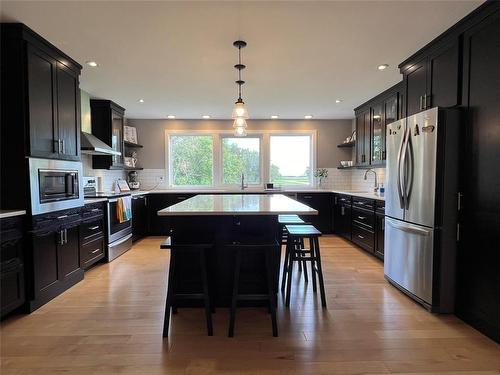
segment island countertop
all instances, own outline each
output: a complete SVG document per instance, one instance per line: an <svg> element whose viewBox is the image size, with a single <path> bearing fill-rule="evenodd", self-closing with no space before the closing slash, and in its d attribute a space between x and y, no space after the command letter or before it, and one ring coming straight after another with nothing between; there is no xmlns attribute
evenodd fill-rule
<svg viewBox="0 0 500 375"><path fill-rule="evenodd" d="M171 206L158 211L158 216L178 216L201 215L215 216L224 215L275 215L286 214L309 215L317 215L318 211L308 206L286 196L281 194L264 195L260 194L227 194L223 195L209 194L198 195Z"/></svg>

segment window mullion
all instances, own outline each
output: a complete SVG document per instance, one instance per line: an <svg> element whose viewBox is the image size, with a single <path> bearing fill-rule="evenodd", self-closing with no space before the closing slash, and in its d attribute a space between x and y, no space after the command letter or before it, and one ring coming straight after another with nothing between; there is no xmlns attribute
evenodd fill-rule
<svg viewBox="0 0 500 375"><path fill-rule="evenodd" d="M222 134L213 134L213 186L218 187L222 185L222 151L221 146L222 142L221 140Z"/></svg>

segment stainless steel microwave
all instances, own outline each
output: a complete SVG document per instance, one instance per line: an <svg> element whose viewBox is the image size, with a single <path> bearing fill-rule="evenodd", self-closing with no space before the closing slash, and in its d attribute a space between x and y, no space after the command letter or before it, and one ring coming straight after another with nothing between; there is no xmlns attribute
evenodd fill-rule
<svg viewBox="0 0 500 375"><path fill-rule="evenodd" d="M84 206L84 200L82 178L82 163L74 161L66 161L45 159L29 158L30 191L31 199L31 210L33 215Z"/></svg>

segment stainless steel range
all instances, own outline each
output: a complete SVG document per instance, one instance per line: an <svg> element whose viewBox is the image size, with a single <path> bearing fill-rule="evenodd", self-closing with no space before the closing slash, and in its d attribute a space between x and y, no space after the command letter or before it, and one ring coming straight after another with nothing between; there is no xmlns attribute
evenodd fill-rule
<svg viewBox="0 0 500 375"><path fill-rule="evenodd" d="M127 251L132 247L132 219L121 222L118 219L116 212L117 212L117 203L119 198L132 196L129 192L118 193L108 192L96 192L96 181L94 177L84 177L84 194L85 198L106 198L107 200L106 210L107 226L107 249L106 258L108 262L112 261Z"/></svg>

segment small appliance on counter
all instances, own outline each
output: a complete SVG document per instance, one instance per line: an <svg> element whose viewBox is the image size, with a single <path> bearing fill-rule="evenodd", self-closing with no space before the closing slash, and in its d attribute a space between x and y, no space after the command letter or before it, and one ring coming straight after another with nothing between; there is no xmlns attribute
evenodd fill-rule
<svg viewBox="0 0 500 375"><path fill-rule="evenodd" d="M130 171L128 174L128 184L131 190L136 190L140 189L140 182L136 179L138 178L138 174L137 171Z"/></svg>

